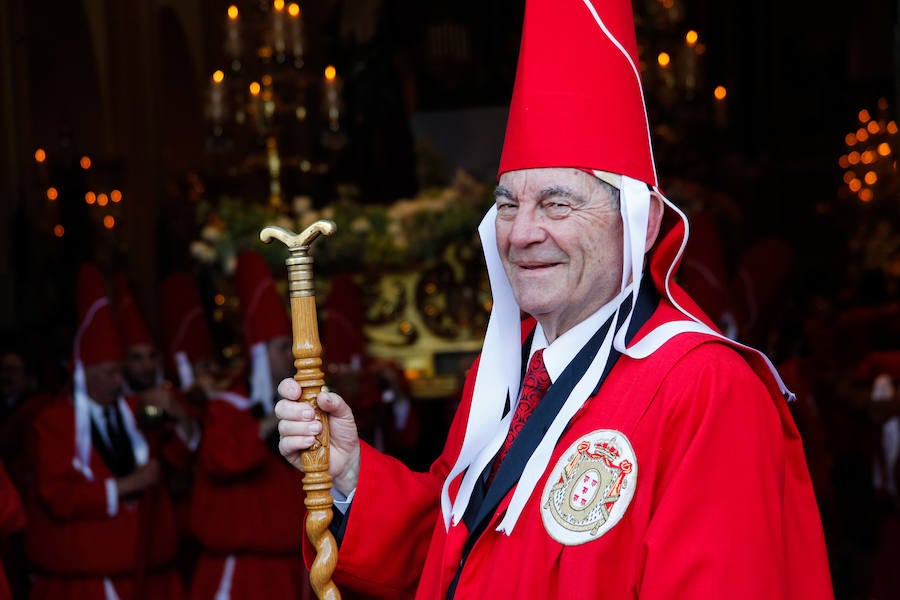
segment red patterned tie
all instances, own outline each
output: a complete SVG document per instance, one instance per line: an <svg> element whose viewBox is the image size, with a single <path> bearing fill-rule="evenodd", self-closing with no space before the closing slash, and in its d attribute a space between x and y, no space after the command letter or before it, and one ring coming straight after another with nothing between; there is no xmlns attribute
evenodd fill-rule
<svg viewBox="0 0 900 600"><path fill-rule="evenodd" d="M536 407L550 385L551 381L542 357L543 349L535 352L532 356L525 375L522 391L512 419L508 433L498 454L494 460L488 482L491 483L502 462L505 458L513 442Z"/></svg>

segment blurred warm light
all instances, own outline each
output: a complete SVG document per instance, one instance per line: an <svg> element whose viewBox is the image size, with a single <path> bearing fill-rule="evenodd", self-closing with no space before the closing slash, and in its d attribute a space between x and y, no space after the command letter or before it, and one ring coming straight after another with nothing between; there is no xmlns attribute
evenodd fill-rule
<svg viewBox="0 0 900 600"><path fill-rule="evenodd" d="M238 7L234 5L230 5L227 10L227 14L229 19L234 20L238 19L239 13Z"/></svg>
<svg viewBox="0 0 900 600"><path fill-rule="evenodd" d="M336 68L332 65L328 65L325 69L324 74L325 78L329 81L333 81L336 77Z"/></svg>
<svg viewBox="0 0 900 600"><path fill-rule="evenodd" d="M295 17L299 16L300 14L300 7L299 5L295 3L291 3L288 7L288 12L290 16Z"/></svg>
<svg viewBox="0 0 900 600"><path fill-rule="evenodd" d="M864 124L870 121L871 117L869 111L865 109L862 109L858 114L858 118L860 122Z"/></svg>
<svg viewBox="0 0 900 600"><path fill-rule="evenodd" d="M870 202L873 198L874 195L872 189L866 188L859 191L859 199L863 202Z"/></svg>
<svg viewBox="0 0 900 600"><path fill-rule="evenodd" d="M65 228L61 224L57 224L53 229L53 233L55 237L59 238L63 237L65 232Z"/></svg>
<svg viewBox="0 0 900 600"><path fill-rule="evenodd" d="M108 195L104 193L100 193L97 197L97 204L102 207L107 205L109 201L109 199Z"/></svg>
<svg viewBox="0 0 900 600"><path fill-rule="evenodd" d="M851 146L855 145L857 141L855 133L850 132L852 133L848 133L845 137L845 143L847 146Z"/></svg>
<svg viewBox="0 0 900 600"><path fill-rule="evenodd" d="M54 187L49 187L46 192L46 196L48 200L53 201L55 201L58 197L58 190Z"/></svg>
<svg viewBox="0 0 900 600"><path fill-rule="evenodd" d="M727 95L727 91L724 86L718 85L714 90L714 95L715 99L719 100L723 100Z"/></svg>
<svg viewBox="0 0 900 600"><path fill-rule="evenodd" d="M889 134L896 134L898 131L898 127L895 121L891 121L887 124L886 128Z"/></svg>
<svg viewBox="0 0 900 600"><path fill-rule="evenodd" d="M114 228L115 224L115 220L113 216L109 215L106 215L103 219L103 224L106 229L110 229Z"/></svg>
<svg viewBox="0 0 900 600"><path fill-rule="evenodd" d="M276 11L281 11L285 8L285 4L284 0L274 0L274 4L273 5Z"/></svg>
<svg viewBox="0 0 900 600"><path fill-rule="evenodd" d="M412 324L408 321L404 321L399 324L399 328L402 333L406 334L410 333L413 329L413 328Z"/></svg>
<svg viewBox="0 0 900 600"><path fill-rule="evenodd" d="M886 141L879 144L877 149L879 156L888 156L891 151L890 145Z"/></svg>
<svg viewBox="0 0 900 600"><path fill-rule="evenodd" d="M856 151L854 151L848 154L848 161L850 165L855 165L859 163L860 159L860 153Z"/></svg>
<svg viewBox="0 0 900 600"><path fill-rule="evenodd" d="M669 54L665 52L659 52L657 59L658 63L661 67L665 68L671 63L671 58Z"/></svg>
<svg viewBox="0 0 900 600"><path fill-rule="evenodd" d="M693 47L697 43L698 39L698 33L694 30L689 30L686 35L685 38L687 45Z"/></svg>
<svg viewBox="0 0 900 600"><path fill-rule="evenodd" d="M871 150L866 150L861 154L860 161L864 164L871 164L875 159L875 153Z"/></svg>
<svg viewBox="0 0 900 600"><path fill-rule="evenodd" d="M271 86L272 84L272 76L268 74L264 74L262 78L262 84L265 86Z"/></svg>
<svg viewBox="0 0 900 600"><path fill-rule="evenodd" d="M122 199L122 192L117 189L115 189L110 192L110 200L114 203L119 203Z"/></svg>
<svg viewBox="0 0 900 600"><path fill-rule="evenodd" d="M875 171L869 171L865 174L864 178L865 184L872 185L876 183L878 179L878 177Z"/></svg>
<svg viewBox="0 0 900 600"><path fill-rule="evenodd" d="M82 169L86 170L90 169L92 163L90 157L86 155L82 156L79 163Z"/></svg>
<svg viewBox="0 0 900 600"><path fill-rule="evenodd" d="M867 141L868 137L869 137L868 132L865 128L860 128L856 133L856 137L859 142L863 142Z"/></svg>
<svg viewBox="0 0 900 600"><path fill-rule="evenodd" d="M224 295L220 293L221 294L216 294L215 298L214 299L216 305L220 306L224 305L226 300Z"/></svg>
<svg viewBox="0 0 900 600"><path fill-rule="evenodd" d="M862 182L858 179L854 178L848 184L849 189L854 192L856 192L860 190L862 186Z"/></svg>
<svg viewBox="0 0 900 600"><path fill-rule="evenodd" d="M848 168L850 163L849 162L847 155L842 155L839 159L839 166L844 169Z"/></svg>
<svg viewBox="0 0 900 600"><path fill-rule="evenodd" d="M224 72L221 70L217 70L213 73L212 77L212 81L216 83L221 83L224 79Z"/></svg>
<svg viewBox="0 0 900 600"><path fill-rule="evenodd" d="M880 110L886 110L888 106L888 102L887 102L886 98L882 97L878 99L877 105Z"/></svg>
<svg viewBox="0 0 900 600"><path fill-rule="evenodd" d="M85 194L85 200L88 205L93 205L96 201L96 194L92 191L90 191Z"/></svg>
<svg viewBox="0 0 900 600"><path fill-rule="evenodd" d="M253 81L249 86L249 90L252 96L258 96L261 90L261 86L259 82Z"/></svg>
<svg viewBox="0 0 900 600"><path fill-rule="evenodd" d="M34 156L35 160L39 163L43 163L46 159L46 153L43 149L39 148L35 151Z"/></svg>
<svg viewBox="0 0 900 600"><path fill-rule="evenodd" d="M868 132L872 134L876 134L879 132L880 128L878 122L873 120L868 123L867 128Z"/></svg>
<svg viewBox="0 0 900 600"><path fill-rule="evenodd" d="M703 43L698 43L695 48L696 54L701 55L705 54L706 50L706 45Z"/></svg>
<svg viewBox="0 0 900 600"><path fill-rule="evenodd" d="M852 180L856 178L854 172L852 171L846 171L844 174L843 179L844 183L849 184Z"/></svg>

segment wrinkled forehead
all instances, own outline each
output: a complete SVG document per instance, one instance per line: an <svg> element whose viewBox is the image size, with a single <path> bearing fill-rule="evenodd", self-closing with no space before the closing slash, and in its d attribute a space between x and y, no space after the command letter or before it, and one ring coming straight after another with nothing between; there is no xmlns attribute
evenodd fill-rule
<svg viewBox="0 0 900 600"><path fill-rule="evenodd" d="M495 189L495 198L505 198L510 200L523 201L530 199L538 200L544 197L556 195L566 195L587 200L601 192L603 196L609 196L613 191L605 181L582 169L570 168L549 167L547 168L534 168L510 171L502 174Z"/></svg>

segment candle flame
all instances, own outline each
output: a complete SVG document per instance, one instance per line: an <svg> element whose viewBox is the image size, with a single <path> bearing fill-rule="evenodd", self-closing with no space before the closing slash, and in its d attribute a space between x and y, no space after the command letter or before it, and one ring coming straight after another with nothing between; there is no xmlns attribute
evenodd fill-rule
<svg viewBox="0 0 900 600"><path fill-rule="evenodd" d="M328 65L326 68L324 74L327 81L333 81L336 77L336 68L332 65Z"/></svg>
<svg viewBox="0 0 900 600"><path fill-rule="evenodd" d="M221 83L224 79L224 72L221 70L217 70L213 73L212 77L212 81L216 83Z"/></svg>
<svg viewBox="0 0 900 600"><path fill-rule="evenodd" d="M724 100L727 94L727 90L724 86L718 85L714 90L714 95L715 99L720 100Z"/></svg>
<svg viewBox="0 0 900 600"><path fill-rule="evenodd" d="M227 15L230 20L237 20L239 15L239 11L237 5L230 5L227 10Z"/></svg>

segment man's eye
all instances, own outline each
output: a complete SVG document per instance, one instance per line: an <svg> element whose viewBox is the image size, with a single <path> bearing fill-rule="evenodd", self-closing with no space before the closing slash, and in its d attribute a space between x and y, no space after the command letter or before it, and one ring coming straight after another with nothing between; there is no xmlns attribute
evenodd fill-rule
<svg viewBox="0 0 900 600"><path fill-rule="evenodd" d="M513 217L516 213L518 206L517 204L510 202L498 202L497 205L498 216L502 218L506 218Z"/></svg>
<svg viewBox="0 0 900 600"><path fill-rule="evenodd" d="M571 212L572 208L569 204L557 202L543 202L542 207L543 211L548 217L556 219L565 217Z"/></svg>

